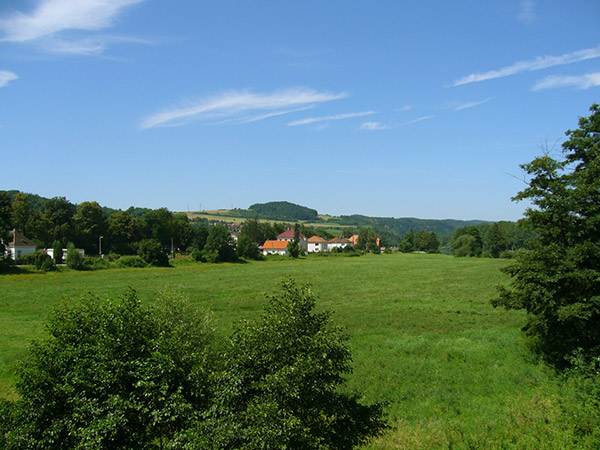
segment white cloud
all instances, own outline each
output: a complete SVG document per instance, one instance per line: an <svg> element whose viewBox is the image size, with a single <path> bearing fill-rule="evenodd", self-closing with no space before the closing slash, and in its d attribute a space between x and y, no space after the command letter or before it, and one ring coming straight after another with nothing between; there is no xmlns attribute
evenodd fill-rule
<svg viewBox="0 0 600 450"><path fill-rule="evenodd" d="M429 116L425 116L402 123L400 126L405 126L414 124L422 121L431 119L435 117L435 115L427 115Z"/></svg>
<svg viewBox="0 0 600 450"><path fill-rule="evenodd" d="M471 74L460 79L453 83L452 86L456 86L498 78L504 77L524 72L528 72L535 71L555 66L569 64L600 57L600 46L592 48L585 49L557 56L543 56L527 61L522 61L503 68L482 73L477 73Z"/></svg>
<svg viewBox="0 0 600 450"><path fill-rule="evenodd" d="M472 108L486 103L492 99L488 98L483 100L479 101L468 102L459 104L454 107L454 111L460 111L466 109Z"/></svg>
<svg viewBox="0 0 600 450"><path fill-rule="evenodd" d="M526 23L530 23L534 21L536 17L535 11L534 10L535 4L533 0L522 0L520 11L517 17L521 21Z"/></svg>
<svg viewBox="0 0 600 450"><path fill-rule="evenodd" d="M7 71L0 71L0 87L4 87L5 86L11 81L18 79L17 75L11 72Z"/></svg>
<svg viewBox="0 0 600 450"><path fill-rule="evenodd" d="M390 129L390 127L386 125L384 125L379 122L364 122L360 127L361 130L375 131L380 130L385 130Z"/></svg>
<svg viewBox="0 0 600 450"><path fill-rule="evenodd" d="M90 32L97 31L111 27L124 8L139 3L144 0L42 0L33 11L26 13L19 12L0 18L0 42L8 42L21 43L34 42L40 45L43 50L59 53L82 54L95 54L103 51L107 43L128 38L100 37L85 37L69 38L64 35L69 31Z"/></svg>
<svg viewBox="0 0 600 450"><path fill-rule="evenodd" d="M291 122L286 125L290 126L294 126L311 124L317 122L325 122L335 120L341 120L350 118L359 117L375 114L375 111L366 111L362 112L350 113L345 113L334 115L319 117L315 117L302 119Z"/></svg>
<svg viewBox="0 0 600 450"><path fill-rule="evenodd" d="M588 89L588 88L600 86L600 72L590 73L578 76L549 76L536 82L532 89L534 91L539 91L539 90L565 87L573 87L579 89Z"/></svg>
<svg viewBox="0 0 600 450"><path fill-rule="evenodd" d="M180 125L193 120L212 120L217 119L244 122L262 120L272 116L286 114L295 111L300 107L304 107L347 97L346 93L335 94L317 91L307 88L294 88L274 92L270 94L256 94L249 92L232 91L220 94L216 96L180 107L169 109L152 115L144 119L139 127L145 129L160 126L167 126ZM248 114L254 115L253 120L248 120ZM261 114L255 114L261 111L269 111Z"/></svg>

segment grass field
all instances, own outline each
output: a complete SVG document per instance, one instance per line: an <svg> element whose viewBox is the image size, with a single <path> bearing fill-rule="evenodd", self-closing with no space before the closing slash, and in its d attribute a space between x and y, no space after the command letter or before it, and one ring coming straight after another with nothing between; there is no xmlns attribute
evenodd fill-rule
<svg viewBox="0 0 600 450"><path fill-rule="evenodd" d="M12 373L30 340L44 334L44 322L55 305L91 293L102 297L119 295L129 286L136 289L144 301L150 301L157 290L166 287L181 289L195 303L213 311L217 330L225 335L237 319L254 317L266 302L264 293L276 290L279 281L288 276L302 282L310 282L319 297L319 307L334 310L334 321L348 331L356 372L349 378L348 389L363 392L368 401L386 401L391 428L382 438L370 444L371 449L471 448L558 449L599 448L586 431L585 424L577 423L574 395L552 372L533 358L520 340L520 329L525 320L523 313L493 309L489 304L497 286L508 281L499 270L507 261L487 259L462 259L441 255L392 254L351 257L335 256L220 265L178 263L173 269L117 269L92 272L73 272L0 276L0 388L2 397L15 398Z"/></svg>

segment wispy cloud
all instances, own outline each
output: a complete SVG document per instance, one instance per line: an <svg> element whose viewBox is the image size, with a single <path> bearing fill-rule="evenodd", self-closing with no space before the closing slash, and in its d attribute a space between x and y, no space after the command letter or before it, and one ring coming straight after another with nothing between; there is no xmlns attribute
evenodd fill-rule
<svg viewBox="0 0 600 450"><path fill-rule="evenodd" d="M364 122L360 127L361 130L374 131L387 130L407 126L423 121L431 119L435 117L434 115L427 115L429 116L424 116L405 122L398 124L391 125L385 124L378 122Z"/></svg>
<svg viewBox="0 0 600 450"><path fill-rule="evenodd" d="M530 23L534 21L536 17L535 10L535 4L533 0L523 0L520 6L520 10L518 16L518 20L526 23Z"/></svg>
<svg viewBox="0 0 600 450"><path fill-rule="evenodd" d="M557 56L542 56L531 60L518 62L509 66L503 68L482 73L476 73L468 75L458 80L451 85L454 87L466 84L504 77L524 72L530 72L561 65L569 64L600 57L600 46L592 48L585 49Z"/></svg>
<svg viewBox="0 0 600 450"><path fill-rule="evenodd" d="M405 112L411 110L412 108L412 106L406 105L400 108L398 108L394 111L402 112Z"/></svg>
<svg viewBox="0 0 600 450"><path fill-rule="evenodd" d="M401 124L398 126L406 126L410 125L423 121L431 119L435 117L435 115L426 115L428 116L424 116L408 121Z"/></svg>
<svg viewBox="0 0 600 450"><path fill-rule="evenodd" d="M479 106L488 102L492 99L491 98L487 98L487 99L476 101L462 103L454 106L454 111L459 111Z"/></svg>
<svg viewBox="0 0 600 450"><path fill-rule="evenodd" d="M533 91L537 91L547 89L566 87L571 87L579 89L588 89L588 88L600 86L600 72L593 73L590 73L578 76L549 76L536 82L532 89Z"/></svg>
<svg viewBox="0 0 600 450"><path fill-rule="evenodd" d="M17 75L9 71L0 71L0 87L4 87L5 86L11 81L18 79Z"/></svg>
<svg viewBox="0 0 600 450"><path fill-rule="evenodd" d="M344 113L333 115L318 117L314 117L297 120L289 123L286 125L291 126L306 125L318 122L326 122L330 121L347 119L352 118L375 114L375 111L363 111L365 112Z"/></svg>
<svg viewBox="0 0 600 450"><path fill-rule="evenodd" d="M386 130L391 128L390 126L381 124L380 122L364 122L360 127L361 130L375 131L382 130Z"/></svg>
<svg viewBox="0 0 600 450"><path fill-rule="evenodd" d="M290 113L305 107L346 97L347 93L340 93L336 94L316 91L308 88L292 88L268 94L256 94L244 91L233 91L220 94L216 96L180 107L168 109L150 116L142 120L139 128L146 129L159 126L168 126L181 125L194 120L210 120L219 119L223 122L228 120L240 123L261 120L278 115ZM249 121L249 116L253 117Z"/></svg>
<svg viewBox="0 0 600 450"><path fill-rule="evenodd" d="M88 32L97 31L111 27L117 18L126 7L139 3L144 0L41 0L33 11L26 13L19 12L0 18L0 42L8 42L21 43L34 42L40 45L46 51L83 54L100 53L110 39L97 36L93 38L87 37L67 38L63 34L72 30Z"/></svg>

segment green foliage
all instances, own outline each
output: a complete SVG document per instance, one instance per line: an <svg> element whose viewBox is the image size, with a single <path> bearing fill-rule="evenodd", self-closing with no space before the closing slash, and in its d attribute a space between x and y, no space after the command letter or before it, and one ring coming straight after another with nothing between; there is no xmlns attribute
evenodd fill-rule
<svg viewBox="0 0 600 450"><path fill-rule="evenodd" d="M288 202L284 201L280 201L278 202L270 202L262 204L254 204L249 207L251 211L261 218L287 221L310 220L314 220L318 218L318 213L316 210Z"/></svg>
<svg viewBox="0 0 600 450"><path fill-rule="evenodd" d="M237 258L235 247L235 242L228 229L223 226L214 226L209 229L209 233L204 250L217 252L217 262L228 262L235 261Z"/></svg>
<svg viewBox="0 0 600 450"><path fill-rule="evenodd" d="M414 244L415 236L413 230L409 230L404 236L399 246L399 250L404 253L409 253L415 251L415 242Z"/></svg>
<svg viewBox="0 0 600 450"><path fill-rule="evenodd" d="M111 252L122 254L130 255L135 253L135 249L134 244L142 239L142 231L143 225L140 219L135 217L128 213L123 211L119 211L110 215L107 220L107 239Z"/></svg>
<svg viewBox="0 0 600 450"><path fill-rule="evenodd" d="M258 324L242 323L231 338L225 369L218 376L219 384L215 403L196 438L200 438L193 448L234 449L278 448L333 449L349 449L377 434L384 428L381 405L363 405L356 396L340 393L338 388L344 384L344 375L351 372L351 358L346 336L332 324L329 312L315 313L315 294L306 286L299 286L291 280L283 283L281 292L272 297Z"/></svg>
<svg viewBox="0 0 600 450"><path fill-rule="evenodd" d="M153 266L162 267L168 267L169 263L168 256L160 242L154 239L147 239L140 242L138 248L138 255L148 264Z"/></svg>
<svg viewBox="0 0 600 450"><path fill-rule="evenodd" d="M54 263L52 259L49 255L42 251L34 252L34 264L37 270L45 271L50 271L55 269Z"/></svg>
<svg viewBox="0 0 600 450"><path fill-rule="evenodd" d="M106 219L101 207L96 201L91 202L83 202L77 206L77 211L73 217L78 245L82 248L89 254L99 254L99 238L106 233Z"/></svg>
<svg viewBox="0 0 600 450"><path fill-rule="evenodd" d="M62 244L60 241L56 240L53 243L53 256L55 264L61 264L63 259L63 249Z"/></svg>
<svg viewBox="0 0 600 450"><path fill-rule="evenodd" d="M435 232L431 231L420 230L415 234L414 239L414 246L415 250L419 251L423 251L427 253L439 253L439 249L440 243L437 236Z"/></svg>
<svg viewBox="0 0 600 450"><path fill-rule="evenodd" d="M456 230L452 238L452 247L454 255L459 257L470 256L474 256L478 257L482 255L483 249L483 242L480 231L477 226L468 226Z"/></svg>
<svg viewBox="0 0 600 450"><path fill-rule="evenodd" d="M142 268L147 267L147 263L141 257L137 256L120 256L114 263L114 267L125 268Z"/></svg>
<svg viewBox="0 0 600 450"><path fill-rule="evenodd" d="M261 259L258 247L252 240L248 235L242 234L238 239L236 247L237 252L238 256L248 259L256 260Z"/></svg>
<svg viewBox="0 0 600 450"><path fill-rule="evenodd" d="M500 296L492 302L494 306L525 310L528 314L527 335L533 348L542 353L548 361L558 366L567 365L569 356L577 351L589 358L600 356L600 106L592 105L590 118L579 118L579 129L565 133L569 138L563 145L564 160L556 160L547 153L521 166L530 178L526 188L516 196L515 200L529 200L535 206L526 211L528 225L538 233L539 240L532 250L520 252L506 271L512 278L511 287L500 289Z"/></svg>
<svg viewBox="0 0 600 450"><path fill-rule="evenodd" d="M81 255L79 251L72 242L69 242L67 246L66 265L70 268L76 270L84 270L83 259L84 259Z"/></svg>
<svg viewBox="0 0 600 450"><path fill-rule="evenodd" d="M6 251L6 247L5 243L10 242L11 218L11 206L10 197L7 191L0 191L0 271L6 270L10 264L9 258L4 257Z"/></svg>
<svg viewBox="0 0 600 450"><path fill-rule="evenodd" d="M2 436L6 449L146 449L174 445L179 432L190 424L207 405L207 349L210 333L206 316L191 308L178 294L160 294L155 307L143 307L134 291L130 291L116 304L92 298L83 300L73 306L63 306L55 311L48 326L49 337L33 344L20 372L20 379L17 385L20 398L9 411L11 428Z"/></svg>

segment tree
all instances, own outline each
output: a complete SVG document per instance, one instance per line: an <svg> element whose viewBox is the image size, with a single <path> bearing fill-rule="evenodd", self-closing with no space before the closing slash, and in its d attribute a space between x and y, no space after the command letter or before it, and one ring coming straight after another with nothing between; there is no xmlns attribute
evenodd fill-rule
<svg viewBox="0 0 600 450"><path fill-rule="evenodd" d="M73 217L78 245L82 247L88 254L99 254L100 236L106 235L106 219L102 208L96 201L91 202L83 202L78 205L76 213Z"/></svg>
<svg viewBox="0 0 600 450"><path fill-rule="evenodd" d="M538 240L531 250L519 252L513 262L505 271L512 277L510 287L501 289L499 297L491 302L495 306L503 306L510 309L525 309L528 314L526 333L533 348L543 354L547 360L558 366L566 366L569 357L576 352L592 358L600 356L600 106L592 105L590 117L579 118L579 129L567 131L568 140L562 144L564 159L555 159L547 152L530 162L521 166L528 176L526 188L514 197L515 201L528 200L534 205L525 212L527 223L538 234Z"/></svg>
<svg viewBox="0 0 600 450"><path fill-rule="evenodd" d="M48 337L33 344L20 372L17 388L20 398L11 409L11 427L5 436L7 449L140 449L172 447L180 433L206 408L209 401L207 351L210 340L209 323L205 315L192 308L179 294L161 293L154 307L143 307L134 290L130 291L117 303L89 297L72 306L64 305L54 312L48 326Z"/></svg>
<svg viewBox="0 0 600 450"><path fill-rule="evenodd" d="M493 223L485 235L485 247L487 251L491 257L496 258L500 257L501 253L505 251L508 247L508 242L507 237L503 229L499 223Z"/></svg>
<svg viewBox="0 0 600 450"><path fill-rule="evenodd" d="M61 264L63 259L63 249L62 244L60 241L56 240L53 243L53 256L55 264Z"/></svg>
<svg viewBox="0 0 600 450"><path fill-rule="evenodd" d="M297 224L294 228L294 236L292 240L289 244L288 247L289 256L293 258L298 258L300 253L300 245L299 247L300 235L299 227Z"/></svg>
<svg viewBox="0 0 600 450"><path fill-rule="evenodd" d="M481 256L483 249L483 242L480 231L475 225L460 228L455 231L452 238L452 247L455 256Z"/></svg>
<svg viewBox="0 0 600 450"><path fill-rule="evenodd" d="M438 253L440 244L436 233L432 231L420 230L415 234L414 239L414 245L415 249L419 251L423 251L429 253Z"/></svg>
<svg viewBox="0 0 600 450"><path fill-rule="evenodd" d="M83 258L78 250L72 242L69 242L67 246L66 263L67 267L76 270L81 270L84 268L83 263Z"/></svg>
<svg viewBox="0 0 600 450"><path fill-rule="evenodd" d="M38 239L42 239L40 232L48 226L47 235L44 239L46 244L49 244L55 240L60 240L64 245L75 238L74 233L73 218L76 212L77 207L63 197L55 197L45 201L42 210L42 215L36 218L39 223L34 225L37 231L37 235Z"/></svg>
<svg viewBox="0 0 600 450"><path fill-rule="evenodd" d="M154 266L161 267L168 267L169 265L168 255L164 250L164 248L160 242L154 239L145 239L139 243L138 250L138 255L147 263Z"/></svg>
<svg viewBox="0 0 600 450"><path fill-rule="evenodd" d="M279 448L302 449L350 449L384 429L381 405L363 405L356 396L343 393L338 389L344 384L344 375L351 372L351 358L346 336L334 325L328 312L314 312L316 300L309 286L298 286L293 280L283 282L281 292L271 297L269 304L258 323L252 324L245 322L235 331L229 343L226 366L218 376L219 384L214 405L193 438L196 442L191 448L214 449L272 449Z"/></svg>
<svg viewBox="0 0 600 450"><path fill-rule="evenodd" d="M141 218L144 228L144 233L145 237L154 239L160 242L165 247L170 246L171 240L174 236L173 215L167 208L160 208L155 210L151 210L145 213Z"/></svg>
<svg viewBox="0 0 600 450"><path fill-rule="evenodd" d="M107 220L107 231L108 243L110 247L110 251L116 253L129 255L135 253L134 246L142 237L142 222L137 218L124 211L119 211L110 215Z"/></svg>
<svg viewBox="0 0 600 450"><path fill-rule="evenodd" d="M241 235L237 242L236 248L238 256L244 258L256 260L260 258L260 255L258 247L251 239L248 235Z"/></svg>
<svg viewBox="0 0 600 450"><path fill-rule="evenodd" d="M217 262L228 262L236 260L235 242L229 231L226 227L218 225L210 228L208 237L206 242L205 249L210 252L212 251L217 252Z"/></svg>
<svg viewBox="0 0 600 450"><path fill-rule="evenodd" d="M0 191L0 270L4 270L9 267L10 262L9 258L5 257L6 249L6 245L11 239L10 235L11 227L11 214L12 214L10 197L7 191Z"/></svg>
<svg viewBox="0 0 600 450"><path fill-rule="evenodd" d="M414 251L415 249L415 242L414 244L415 237L414 232L410 229L404 236L400 244L399 248L401 252L405 253L409 253Z"/></svg>
<svg viewBox="0 0 600 450"><path fill-rule="evenodd" d="M12 199L12 218L13 228L23 233L28 236L30 230L29 226L32 213L32 209L30 204L28 195L20 192L17 192Z"/></svg>

